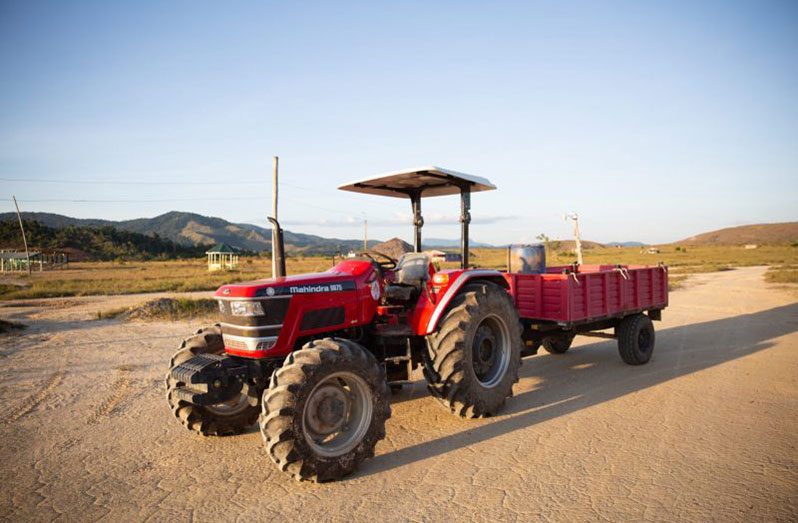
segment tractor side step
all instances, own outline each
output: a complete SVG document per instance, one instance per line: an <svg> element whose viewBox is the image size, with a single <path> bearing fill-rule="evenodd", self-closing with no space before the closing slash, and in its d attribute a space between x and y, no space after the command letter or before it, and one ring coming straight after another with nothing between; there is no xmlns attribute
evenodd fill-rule
<svg viewBox="0 0 798 523"><path fill-rule="evenodd" d="M405 337L412 336L413 332L410 326L401 324L397 324L393 325L385 324L387 325L376 325L375 328L376 332L379 336L390 337Z"/></svg>

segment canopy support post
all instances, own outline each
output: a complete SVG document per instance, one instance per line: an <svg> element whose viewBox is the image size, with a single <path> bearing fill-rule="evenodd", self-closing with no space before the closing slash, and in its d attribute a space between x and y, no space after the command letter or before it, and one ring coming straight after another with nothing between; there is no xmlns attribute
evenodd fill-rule
<svg viewBox="0 0 798 523"><path fill-rule="evenodd" d="M461 214L460 218L461 226L461 269L467 269L469 265L469 225L471 220L470 211L470 202L471 190L470 185L463 185L461 188Z"/></svg>
<svg viewBox="0 0 798 523"><path fill-rule="evenodd" d="M414 252L419 253L422 251L421 229L422 229L424 222L421 212L421 197L420 192L415 191L409 194L410 196L413 214L414 236Z"/></svg>

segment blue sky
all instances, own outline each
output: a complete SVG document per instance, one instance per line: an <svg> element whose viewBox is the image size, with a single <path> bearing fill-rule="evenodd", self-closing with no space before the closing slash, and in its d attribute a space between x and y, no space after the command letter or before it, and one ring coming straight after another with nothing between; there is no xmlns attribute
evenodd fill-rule
<svg viewBox="0 0 798 523"><path fill-rule="evenodd" d="M386 2L382 3L212 2L2 2L0 7L0 212L14 209L8 198L15 193L24 210L116 219L154 216L172 209L261 224L270 207L271 156L281 156L281 217L287 230L331 236L357 238L367 217L371 238L410 237L409 204L400 200L341 193L334 188L343 182L401 168L432 164L488 177L500 190L473 196L473 239L498 243L529 241L542 232L557 238L570 234L562 213L578 211L585 239L669 242L706 230L739 224L798 220L798 2ZM449 197L424 201L426 237L457 238L458 199Z"/></svg>

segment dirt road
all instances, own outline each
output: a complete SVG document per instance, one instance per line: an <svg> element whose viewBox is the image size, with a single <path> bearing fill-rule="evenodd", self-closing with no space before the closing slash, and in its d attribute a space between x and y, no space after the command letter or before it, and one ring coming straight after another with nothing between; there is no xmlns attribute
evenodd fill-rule
<svg viewBox="0 0 798 523"><path fill-rule="evenodd" d="M798 512L798 305L794 294L764 284L761 267L695 276L688 287L673 293L658 332L656 353L649 365L635 368L622 364L613 342L577 337L577 348L563 355L526 358L515 394L500 417L469 422L451 416L427 395L421 381L395 399L387 437L378 447L378 455L348 480L322 485L299 483L277 471L265 454L257 431L231 438L204 438L187 433L171 416L165 404L162 380L168 359L182 336L199 326L186 323L127 324L92 320L98 309L115 307L138 297L77 299L0 308L0 315L31 324L21 335L0 336L0 461L2 468L0 514L8 520L261 520L277 516L305 521L580 520L796 521Z"/></svg>

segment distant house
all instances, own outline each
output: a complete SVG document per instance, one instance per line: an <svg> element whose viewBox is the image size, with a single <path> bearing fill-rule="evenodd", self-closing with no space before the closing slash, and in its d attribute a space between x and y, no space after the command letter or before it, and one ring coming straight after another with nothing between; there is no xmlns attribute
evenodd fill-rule
<svg viewBox="0 0 798 523"><path fill-rule="evenodd" d="M647 254L659 254L660 252L661 251L657 248L655 247L651 247L646 250Z"/></svg>
<svg viewBox="0 0 798 523"><path fill-rule="evenodd" d="M232 270L237 267L239 259L238 250L224 243L219 243L211 249L206 252L208 259L208 271L225 270Z"/></svg>
<svg viewBox="0 0 798 523"><path fill-rule="evenodd" d="M28 271L28 256L25 252L15 251L2 251L0 254L0 272L19 272ZM30 252L30 270L38 269L40 272L42 269L42 261L40 252Z"/></svg>
<svg viewBox="0 0 798 523"><path fill-rule="evenodd" d="M43 253L38 251L29 252L30 270L41 272L46 270L61 269L68 268L69 256L65 253L60 251L56 252ZM25 252L15 251L0 250L0 273L19 272L28 272L28 256Z"/></svg>
<svg viewBox="0 0 798 523"><path fill-rule="evenodd" d="M749 250L756 249L760 246L757 244L746 244L745 246L744 244L744 249Z"/></svg>

